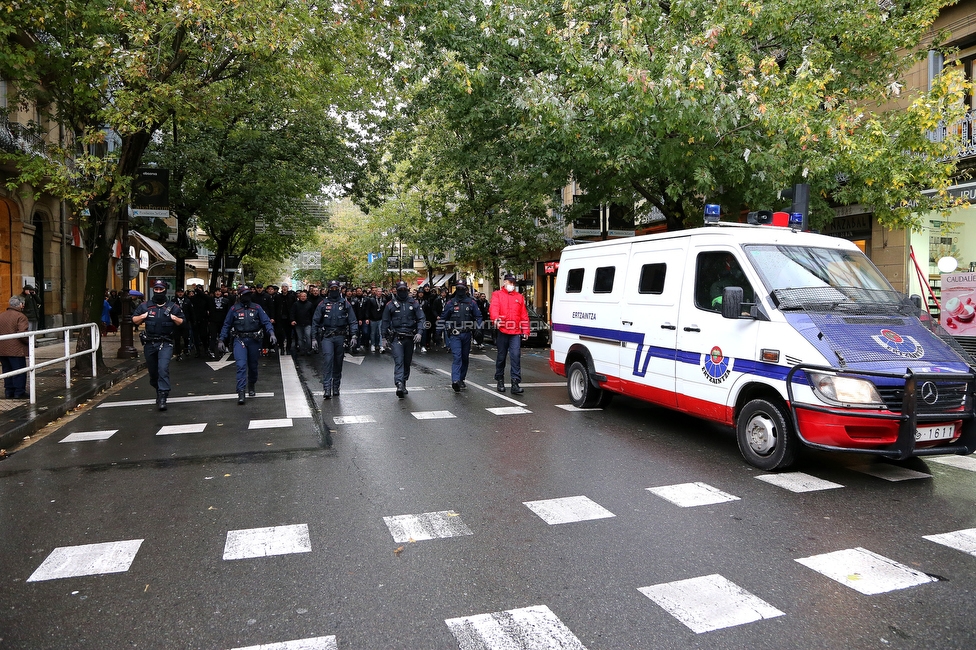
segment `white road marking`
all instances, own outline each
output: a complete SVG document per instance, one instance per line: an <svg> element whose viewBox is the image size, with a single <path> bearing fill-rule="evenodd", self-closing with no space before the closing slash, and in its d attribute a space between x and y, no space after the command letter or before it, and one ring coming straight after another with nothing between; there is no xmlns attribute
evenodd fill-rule
<svg viewBox="0 0 976 650"><path fill-rule="evenodd" d="M158 436L191 433L198 433L203 432L207 425L207 423L194 423L194 424L162 426L156 434Z"/></svg>
<svg viewBox="0 0 976 650"><path fill-rule="evenodd" d="M520 386L530 388L553 387L565 387L567 382L563 381L564 382L542 382L530 383L520 382ZM487 383L486 386L493 390L497 382Z"/></svg>
<svg viewBox="0 0 976 650"><path fill-rule="evenodd" d="M575 496L527 502L522 503L550 525L569 523L605 518L616 517L613 513L584 496Z"/></svg>
<svg viewBox="0 0 976 650"><path fill-rule="evenodd" d="M602 411L602 408L580 408L575 406L571 404L563 404L559 405L554 405L558 408L571 412L597 411Z"/></svg>
<svg viewBox="0 0 976 650"><path fill-rule="evenodd" d="M418 420L443 419L451 419L457 417L449 411L443 410L437 411L414 412L410 413Z"/></svg>
<svg viewBox="0 0 976 650"><path fill-rule="evenodd" d="M976 528L934 535L923 536L924 539L958 550L971 555L976 556Z"/></svg>
<svg viewBox="0 0 976 650"><path fill-rule="evenodd" d="M818 478L802 472L787 472L789 473L759 475L754 478L788 490L797 493L832 489L845 487L843 485Z"/></svg>
<svg viewBox="0 0 976 650"><path fill-rule="evenodd" d="M343 359L344 363L349 362L359 366L361 366L365 357L363 356L358 356L350 355L349 353L345 353Z"/></svg>
<svg viewBox="0 0 976 650"><path fill-rule="evenodd" d="M372 416L366 415L352 415L350 416L336 416L332 419L336 425L372 423L376 421Z"/></svg>
<svg viewBox="0 0 976 650"><path fill-rule="evenodd" d="M871 464L850 466L849 469L889 481L894 482L908 480L927 478L931 478L932 475L901 467L887 463L880 462Z"/></svg>
<svg viewBox="0 0 976 650"><path fill-rule="evenodd" d="M530 414L533 412L520 406L515 406L513 407L506 407L486 408L486 410L497 416L523 414Z"/></svg>
<svg viewBox="0 0 976 650"><path fill-rule="evenodd" d="M105 440L115 434L119 430L114 430L93 431L85 432L77 432L69 435L60 441L60 443L65 443L89 441Z"/></svg>
<svg viewBox="0 0 976 650"><path fill-rule="evenodd" d="M336 636L329 636L300 639L290 641L236 648L231 650L337 650L337 645Z"/></svg>
<svg viewBox="0 0 976 650"><path fill-rule="evenodd" d="M232 352L228 351L223 358L217 361L208 361L207 364L213 371L217 371L221 369L230 365L234 365L236 362L232 357Z"/></svg>
<svg viewBox="0 0 976 650"><path fill-rule="evenodd" d="M296 369L292 355L280 355L279 360L280 371L283 387L283 394L287 418L312 418L312 412Z"/></svg>
<svg viewBox="0 0 976 650"><path fill-rule="evenodd" d="M473 354L469 356L469 360L475 360L484 361L495 362L495 360L483 354Z"/></svg>
<svg viewBox="0 0 976 650"><path fill-rule="evenodd" d="M797 559L795 561L816 571L827 577L866 595L873 595L906 588L937 581L937 579L892 560L858 547L820 555Z"/></svg>
<svg viewBox="0 0 976 650"><path fill-rule="evenodd" d="M471 535L472 531L465 525L458 514L453 511L442 511L413 515L403 515L386 517L382 518L390 531L395 542L399 543Z"/></svg>
<svg viewBox="0 0 976 650"><path fill-rule="evenodd" d="M311 548L307 524L300 524L271 527L228 531L223 556L223 560L231 560L310 552Z"/></svg>
<svg viewBox="0 0 976 650"><path fill-rule="evenodd" d="M784 613L720 575L715 574L645 587L637 589L697 634L735 626L785 615Z"/></svg>
<svg viewBox="0 0 976 650"><path fill-rule="evenodd" d="M55 548L26 582L35 582L63 578L124 572L128 570L144 539L139 539Z"/></svg>
<svg viewBox="0 0 976 650"><path fill-rule="evenodd" d="M352 389L342 388L342 395L368 394L394 393L396 389L394 386L389 388ZM407 385L408 391L417 392L428 390L423 387L416 387Z"/></svg>
<svg viewBox="0 0 976 650"><path fill-rule="evenodd" d="M702 482L690 483L656 487L646 489L660 497L680 507L692 507L722 503L741 499L739 497L729 494Z"/></svg>
<svg viewBox="0 0 976 650"><path fill-rule="evenodd" d="M558 648L562 650L587 650L578 639L546 605L528 607L500 612L448 619L445 622L459 643L459 650L542 650L552 648Z"/></svg>
<svg viewBox="0 0 976 650"><path fill-rule="evenodd" d="M278 419L250 420L248 428L250 430L260 429L279 428L289 427L293 426L293 422L291 418L282 418Z"/></svg>
<svg viewBox="0 0 976 650"><path fill-rule="evenodd" d="M971 456L945 455L947 456L925 457L926 462L933 462L966 470L976 472L976 457Z"/></svg>
<svg viewBox="0 0 976 650"><path fill-rule="evenodd" d="M526 406L526 404L493 390L474 383L468 385L469 386L488 393L513 404L524 407ZM435 369L440 373L450 377L451 373L442 369Z"/></svg>
<svg viewBox="0 0 976 650"><path fill-rule="evenodd" d="M168 404L188 403L206 401L236 400L238 397L237 393L232 393L228 394L208 395L197 395L182 397L172 397L168 399ZM104 402L96 408L104 408L155 405L156 399L122 401L116 402ZM259 392L254 396L260 398L274 397L276 393L270 392ZM249 396L248 399L254 399Z"/></svg>

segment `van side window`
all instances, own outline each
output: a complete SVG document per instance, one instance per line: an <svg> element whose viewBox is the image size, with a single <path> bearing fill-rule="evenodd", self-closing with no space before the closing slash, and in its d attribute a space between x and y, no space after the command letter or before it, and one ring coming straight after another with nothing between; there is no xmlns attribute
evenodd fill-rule
<svg viewBox="0 0 976 650"><path fill-rule="evenodd" d="M616 267L597 267L593 287L593 293L611 293L613 289L613 285Z"/></svg>
<svg viewBox="0 0 976 650"><path fill-rule="evenodd" d="M722 294L726 286L739 286L744 290L743 301L749 303L754 302L755 293L734 255L729 252L722 251L698 254L696 269L695 292L696 306L700 309L711 311L720 312L722 308Z"/></svg>
<svg viewBox="0 0 976 650"><path fill-rule="evenodd" d="M582 291L584 274L584 268L577 268L575 269L570 269L567 275L566 287L565 289L566 293L579 293Z"/></svg>
<svg viewBox="0 0 976 650"><path fill-rule="evenodd" d="M642 266L638 289L639 294L662 294L664 290L666 268L666 264L660 263L655 264L646 264Z"/></svg>

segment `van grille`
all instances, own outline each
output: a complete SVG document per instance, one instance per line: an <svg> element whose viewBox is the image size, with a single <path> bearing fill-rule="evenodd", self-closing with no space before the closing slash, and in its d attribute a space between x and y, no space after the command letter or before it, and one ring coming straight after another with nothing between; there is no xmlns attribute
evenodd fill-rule
<svg viewBox="0 0 976 650"><path fill-rule="evenodd" d="M967 382L933 382L938 392L937 396L932 403L923 399L923 386L928 382L924 382L918 386L917 401L917 413L922 414L935 414L952 411L962 407L966 404ZM902 408L904 395L904 386L876 386L883 401L889 410L896 412L900 412Z"/></svg>

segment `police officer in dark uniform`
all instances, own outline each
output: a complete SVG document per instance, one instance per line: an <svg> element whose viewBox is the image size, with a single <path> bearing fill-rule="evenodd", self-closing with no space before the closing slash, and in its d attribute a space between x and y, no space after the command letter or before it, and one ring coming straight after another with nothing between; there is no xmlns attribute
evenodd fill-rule
<svg viewBox="0 0 976 650"><path fill-rule="evenodd" d="M406 383L409 378L415 344L420 342L426 321L422 306L416 299L410 296L409 288L406 282L401 281L396 284L395 296L386 305L382 314L381 331L392 349L394 361L394 377L397 398L403 398L408 394Z"/></svg>
<svg viewBox="0 0 976 650"><path fill-rule="evenodd" d="M145 322L145 330L139 334L144 347L144 351L151 386L157 390L156 405L161 412L167 410L166 402L171 388L169 377L169 366L174 350L173 343L185 318L184 313L178 305L168 300L166 294L167 284L161 280L156 280L152 286L152 302L144 302L136 307L131 318L135 326Z"/></svg>
<svg viewBox="0 0 976 650"><path fill-rule="evenodd" d="M351 304L343 297L339 282L334 280L329 283L327 294L315 309L312 322L314 337L312 344L314 350L321 348L322 364L323 398L327 400L339 395L342 372L344 345L347 337L351 336L350 349L355 348L357 341L358 320Z"/></svg>
<svg viewBox="0 0 976 650"><path fill-rule="evenodd" d="M255 397L255 386L258 376L258 362L263 335L267 334L270 344L275 347L277 341L271 321L261 306L252 302L253 289L245 285L238 289L238 301L228 312L219 336L218 350L221 355L226 351L226 342L233 335L234 356L236 364L237 389L239 406L245 404L245 385L249 397Z"/></svg>
<svg viewBox="0 0 976 650"><path fill-rule="evenodd" d="M452 352L452 389L457 392L466 387L464 381L467 373L472 337L472 333L482 327L483 316L474 299L469 295L467 285L462 279L456 283L454 296L446 302L441 318L444 329L444 333L448 340L448 344Z"/></svg>

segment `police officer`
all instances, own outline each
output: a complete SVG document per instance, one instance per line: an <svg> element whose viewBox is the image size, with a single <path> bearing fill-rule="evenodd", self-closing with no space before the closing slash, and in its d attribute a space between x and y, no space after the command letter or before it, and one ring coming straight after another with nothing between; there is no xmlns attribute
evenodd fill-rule
<svg viewBox="0 0 976 650"><path fill-rule="evenodd" d="M339 282L334 280L329 283L327 294L315 310L312 322L314 337L312 344L314 350L321 348L322 364L323 398L327 400L339 395L342 372L344 345L347 336L351 336L350 349L355 348L357 341L356 333L358 326L357 318L352 306L343 296Z"/></svg>
<svg viewBox="0 0 976 650"><path fill-rule="evenodd" d="M441 315L445 335L448 339L448 344L452 352L452 389L457 392L466 387L464 382L467 372L473 331L482 327L483 315L474 300L468 293L468 286L462 279L456 283L454 296L447 302Z"/></svg>
<svg viewBox="0 0 976 650"><path fill-rule="evenodd" d="M426 320L422 307L416 299L411 297L407 282L399 281L396 286L395 296L386 305L382 314L381 331L392 349L394 360L394 377L397 398L404 398L407 394L406 383L409 378L415 344L420 342L426 324Z"/></svg>
<svg viewBox="0 0 976 650"><path fill-rule="evenodd" d="M156 406L161 411L167 411L166 401L171 388L169 376L169 365L174 352L173 344L185 317L181 308L173 302L168 300L166 294L169 285L158 279L152 286L152 302L144 302L136 307L131 318L135 326L145 322L145 330L139 334L144 346L144 351L151 386L157 390Z"/></svg>
<svg viewBox="0 0 976 650"><path fill-rule="evenodd" d="M233 336L234 355L236 366L238 401L239 406L245 404L245 385L249 397L255 397L255 386L258 376L258 363L263 335L266 333L272 346L276 345L277 341L271 321L260 305L252 302L253 290L245 284L238 289L238 301L228 312L219 336L218 351L222 355L226 350L226 342Z"/></svg>

